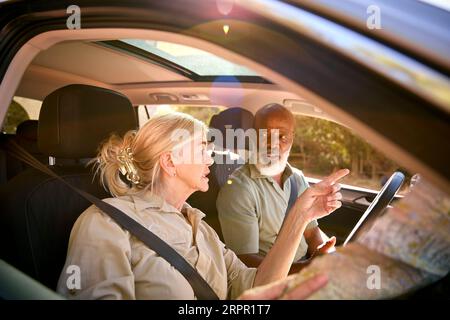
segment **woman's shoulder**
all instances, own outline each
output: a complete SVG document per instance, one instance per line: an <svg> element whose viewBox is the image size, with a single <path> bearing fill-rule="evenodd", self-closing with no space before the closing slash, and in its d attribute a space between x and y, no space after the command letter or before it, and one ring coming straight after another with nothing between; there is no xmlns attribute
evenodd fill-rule
<svg viewBox="0 0 450 320"><path fill-rule="evenodd" d="M131 197L127 196L121 196L119 197L113 197L101 199L104 202L115 207L120 210L128 214L129 214L130 211L134 211L134 203ZM100 210L95 204L93 204L85 210L82 215L97 215L99 214L108 217L108 215Z"/></svg>
<svg viewBox="0 0 450 320"><path fill-rule="evenodd" d="M78 231L89 232L91 231L95 233L101 230L117 230L121 229L115 221L106 213L93 204L85 210L78 218L75 224L73 229ZM123 212L128 215L134 217L134 204L131 198L126 196L121 197L107 198L101 200L115 207Z"/></svg>
<svg viewBox="0 0 450 320"><path fill-rule="evenodd" d="M135 211L135 205L132 197L130 196L120 196L118 197L114 197L102 199L102 201L103 201L123 211L128 214Z"/></svg>

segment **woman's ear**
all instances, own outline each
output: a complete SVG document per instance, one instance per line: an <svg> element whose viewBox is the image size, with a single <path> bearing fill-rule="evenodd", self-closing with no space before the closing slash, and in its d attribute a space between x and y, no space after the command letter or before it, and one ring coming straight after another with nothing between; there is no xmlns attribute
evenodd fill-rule
<svg viewBox="0 0 450 320"><path fill-rule="evenodd" d="M166 152L161 155L159 160L162 171L166 173L167 175L172 177L176 176L176 167L172 159L171 153L167 152Z"/></svg>

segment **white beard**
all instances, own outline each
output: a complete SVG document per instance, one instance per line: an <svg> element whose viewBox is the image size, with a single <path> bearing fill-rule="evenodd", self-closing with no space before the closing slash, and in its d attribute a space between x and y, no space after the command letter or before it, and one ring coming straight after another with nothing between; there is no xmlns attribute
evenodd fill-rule
<svg viewBox="0 0 450 320"><path fill-rule="evenodd" d="M285 152L281 159L277 160L272 160L270 164L263 164L259 163L255 164L256 167L261 174L267 176L275 176L281 173L285 170L288 161L289 153L290 152Z"/></svg>

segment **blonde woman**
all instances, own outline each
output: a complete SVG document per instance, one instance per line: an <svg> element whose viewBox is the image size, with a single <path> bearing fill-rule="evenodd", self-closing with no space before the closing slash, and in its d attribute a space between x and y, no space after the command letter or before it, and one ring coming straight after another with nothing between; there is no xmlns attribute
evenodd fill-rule
<svg viewBox="0 0 450 320"><path fill-rule="evenodd" d="M207 128L203 123L186 114L174 113L151 118L138 132L128 132L123 138L114 136L101 146L97 159L101 180L114 197L103 200L121 210L154 233L171 246L193 266L221 299L236 298L245 290L285 279L306 226L309 222L329 214L341 205L340 186L334 182L347 174L348 170L338 171L300 196L288 215L275 243L263 262L258 268L247 268L219 239L215 231L202 220L205 214L187 204L186 200L194 191L207 191L209 167L213 162L207 148L206 134ZM195 299L194 291L182 274L96 207L91 205L78 219L72 229L66 262L58 283L58 291L68 298L81 299ZM79 268L79 282L72 282L71 273L66 272L71 265ZM319 282L324 283L322 277Z"/></svg>

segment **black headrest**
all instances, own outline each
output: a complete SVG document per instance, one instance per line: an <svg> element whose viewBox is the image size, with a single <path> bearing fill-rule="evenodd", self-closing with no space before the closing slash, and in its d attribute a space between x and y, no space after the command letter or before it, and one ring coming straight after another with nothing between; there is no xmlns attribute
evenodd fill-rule
<svg viewBox="0 0 450 320"><path fill-rule="evenodd" d="M17 128L16 132L16 136L23 139L32 140L36 141L37 139L38 124L38 120L26 120L18 125Z"/></svg>
<svg viewBox="0 0 450 320"><path fill-rule="evenodd" d="M38 131L38 144L40 151L46 155L58 158L73 159L90 158L95 157L99 144L113 133L122 135L129 130L137 129L137 120L131 103L125 95L108 89L78 84L73 84L56 90L45 98L40 111Z"/></svg>
<svg viewBox="0 0 450 320"><path fill-rule="evenodd" d="M242 129L245 131L248 129L253 128L253 124L254 118L253 114L249 111L242 108L237 107L233 107L225 110L213 116L210 121L210 127L218 130L222 132L223 138L223 146L218 147L227 147L226 134L226 129Z"/></svg>

